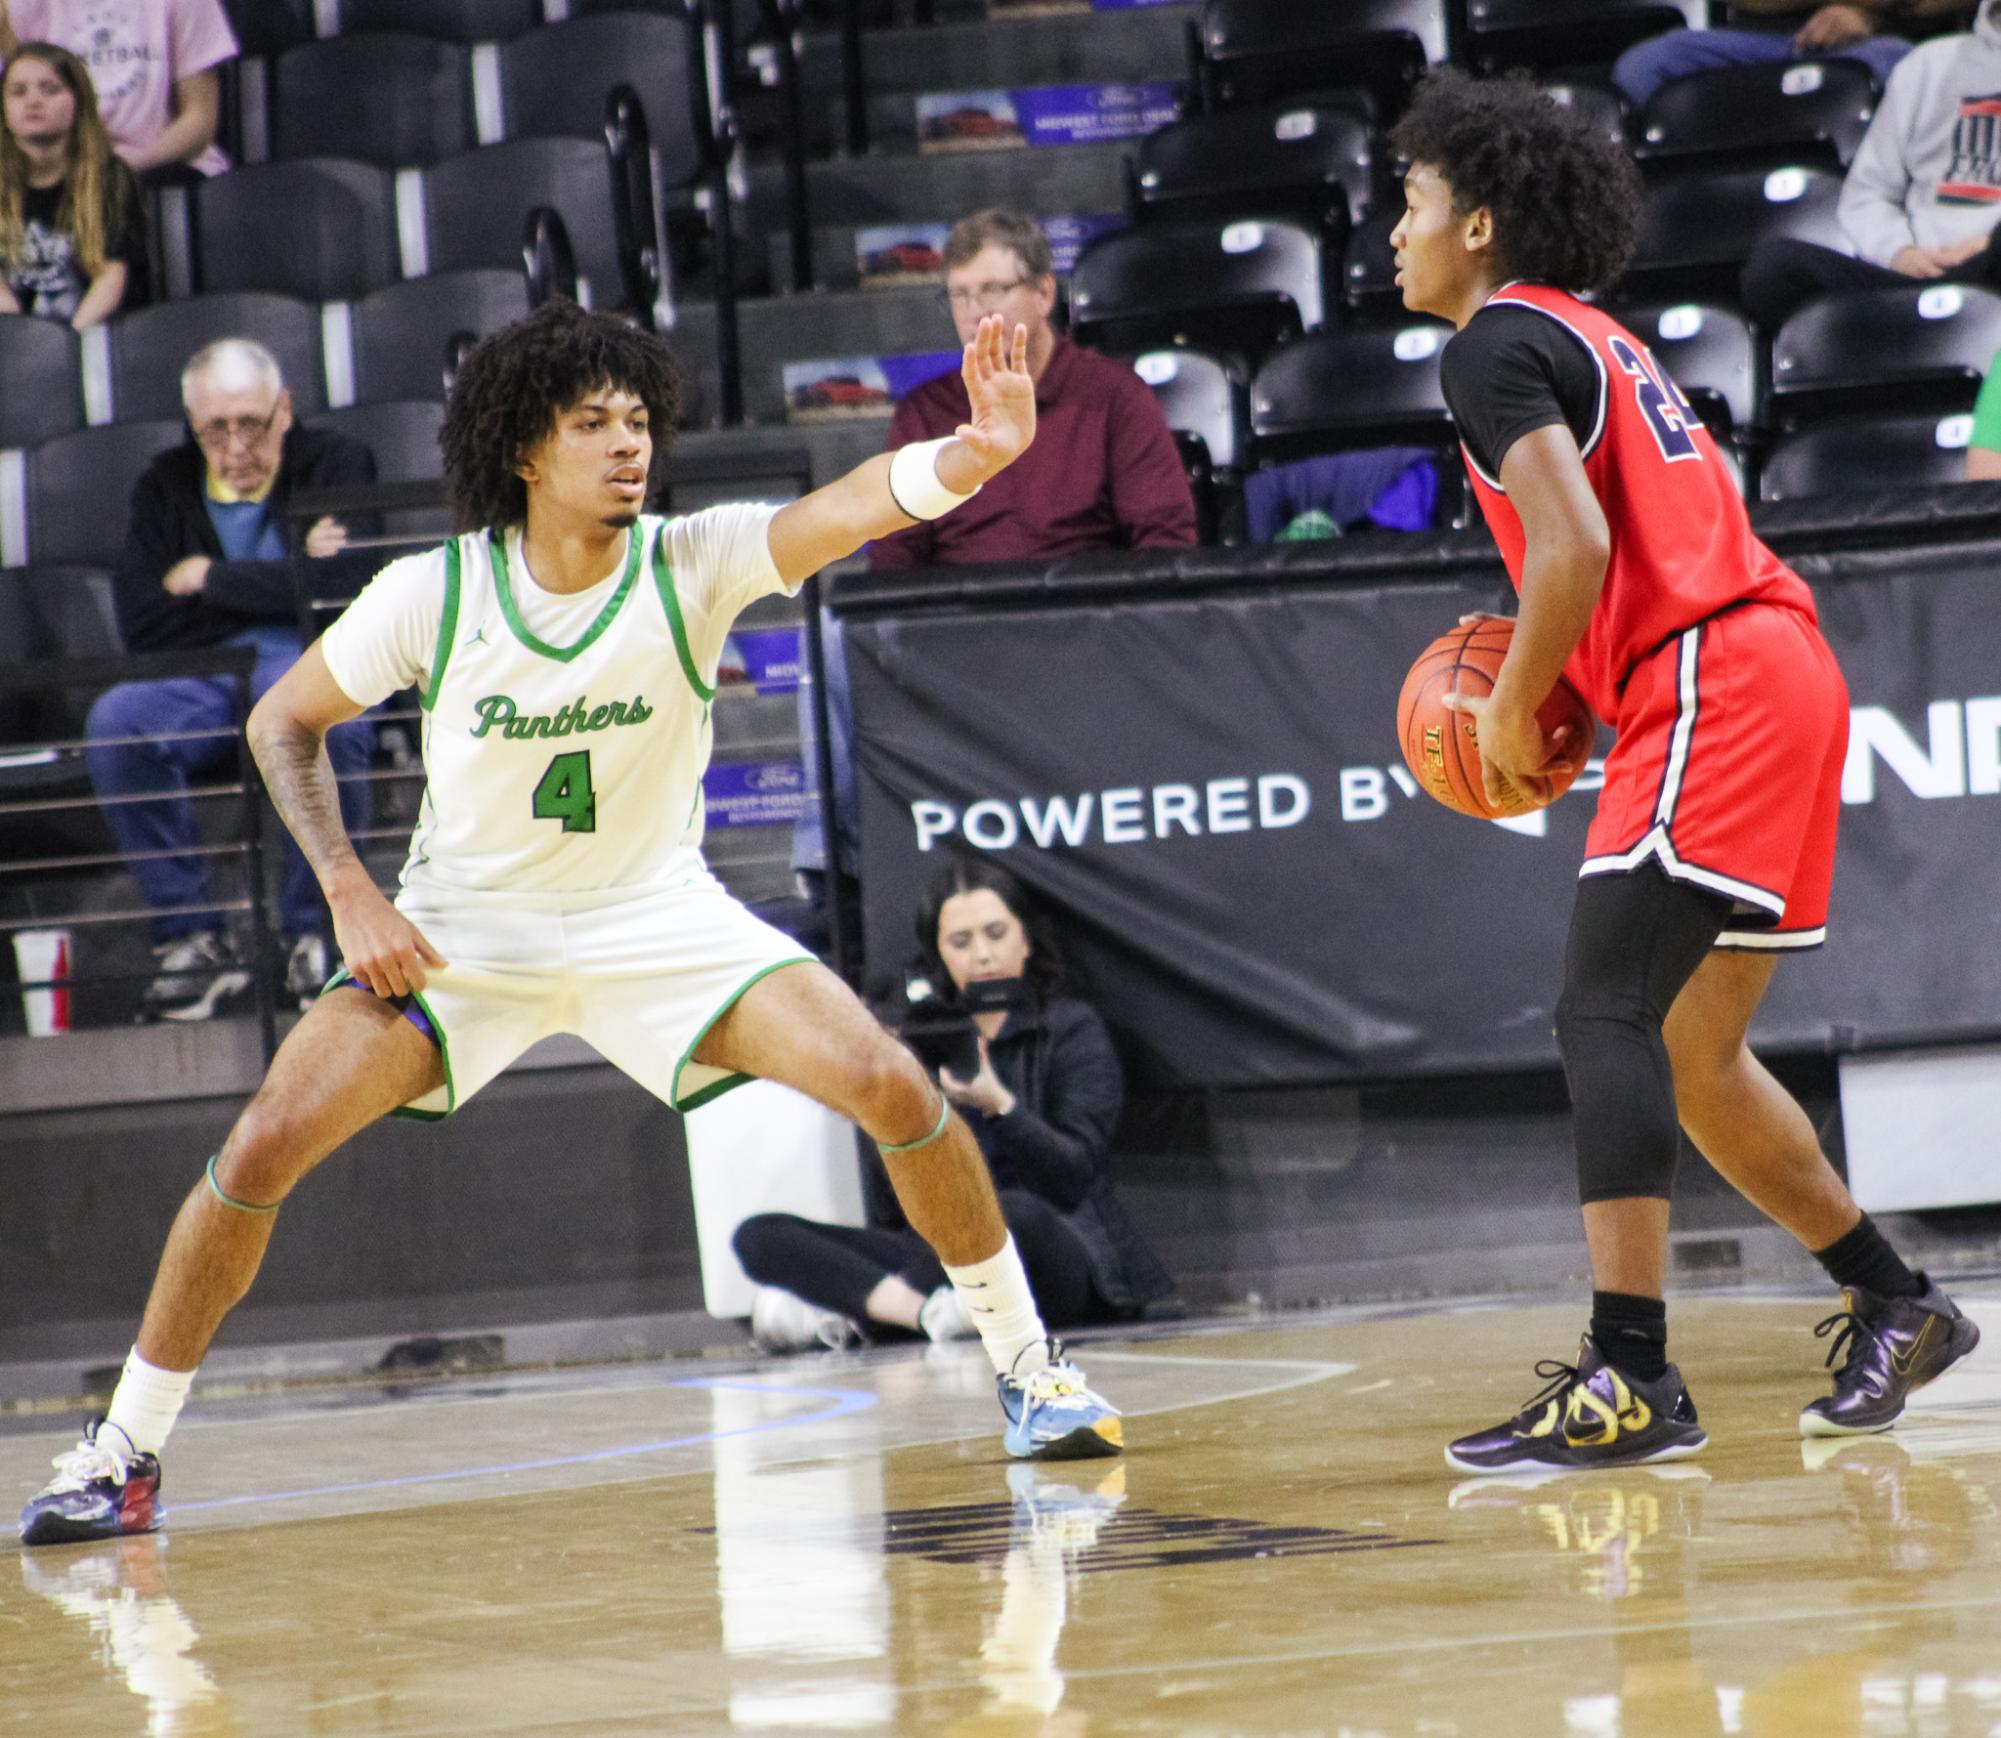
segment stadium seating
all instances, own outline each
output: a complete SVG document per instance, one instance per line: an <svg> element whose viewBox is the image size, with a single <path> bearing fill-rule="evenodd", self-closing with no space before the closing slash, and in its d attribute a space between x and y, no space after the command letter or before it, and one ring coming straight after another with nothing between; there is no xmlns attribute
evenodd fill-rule
<svg viewBox="0 0 2001 1738"><path fill-rule="evenodd" d="M1235 355L1252 364L1281 339L1320 327L1326 314L1322 263L1316 238L1297 224L1248 220L1228 223L1195 220L1153 225L1101 237L1083 250L1071 280L1072 329L1085 340L1119 351L1179 342Z"/></svg>
<svg viewBox="0 0 2001 1738"><path fill-rule="evenodd" d="M312 299L350 299L399 280L401 273L394 180L389 171L366 163L333 159L302 159L243 167L205 181L194 190L192 210L196 288L209 293L257 290Z"/></svg>
<svg viewBox="0 0 2001 1738"><path fill-rule="evenodd" d="M1713 304L1680 303L1616 311L1616 317L1646 343L1678 388L1719 438L1742 439L1762 418L1762 376L1756 339L1747 321L1736 310Z"/></svg>
<svg viewBox="0 0 2001 1738"><path fill-rule="evenodd" d="M1242 467L1247 444L1247 378L1241 366L1232 358L1184 348L1147 351L1131 359L1134 371L1150 389L1171 430L1199 444L1204 461L1216 472L1232 472Z"/></svg>
<svg viewBox="0 0 2001 1738"><path fill-rule="evenodd" d="M1561 67L1607 65L1630 45L1665 30L1700 21L1678 0L1454 0L1455 59L1486 74L1510 67Z"/></svg>
<svg viewBox="0 0 2001 1738"><path fill-rule="evenodd" d="M1935 415L1968 408L2001 346L2001 295L1984 287L1917 282L1821 298L1794 315L1772 338L1772 415L1781 424L1830 413L1920 411Z"/></svg>
<svg viewBox="0 0 2001 1738"><path fill-rule="evenodd" d="M297 413L304 416L327 403L321 310L308 302L260 291L195 297L142 309L110 323L109 338L113 408L120 422L180 417L180 376L187 361L200 347L224 337L252 338L265 345L278 360Z"/></svg>
<svg viewBox="0 0 2001 1738"><path fill-rule="evenodd" d="M1400 326L1349 330L1310 336L1277 349L1256 372L1250 386L1250 426L1254 451L1260 464L1346 447L1416 444L1449 445L1454 437L1440 382L1440 358L1453 328L1427 319Z"/></svg>
<svg viewBox="0 0 2001 1738"><path fill-rule="evenodd" d="M339 29L342 34L372 31L400 31L465 44L508 40L540 25L543 15L541 0L338 0Z"/></svg>
<svg viewBox="0 0 2001 1738"><path fill-rule="evenodd" d="M562 216L593 306L604 308L627 306L611 180L604 143L568 138L519 139L463 153L429 170L424 177L428 266L435 271L518 266L530 212L546 206Z"/></svg>
<svg viewBox="0 0 2001 1738"><path fill-rule="evenodd" d="M1651 184L1638 250L1621 289L1627 299L1736 299L1741 267L1759 241L1770 235L1784 235L1837 248L1846 247L1836 214L1841 187L1840 175L1812 167L1787 167L1769 170L1681 171Z"/></svg>
<svg viewBox="0 0 2001 1738"><path fill-rule="evenodd" d="M65 323L18 314L0 316L0 413L0 449L28 446L83 426L85 419L79 337Z"/></svg>
<svg viewBox="0 0 2001 1738"><path fill-rule="evenodd" d="M1255 214L1292 217L1319 229L1330 258L1343 248L1351 224L1366 220L1376 203L1376 157L1372 129L1348 112L1302 105L1280 105L1196 116L1142 139L1132 165L1130 203L1135 219Z"/></svg>
<svg viewBox="0 0 2001 1738"><path fill-rule="evenodd" d="M576 19L535 30L501 47L498 55L504 138L563 136L604 140L607 96L616 85L629 84L640 97L664 179L672 186L693 182L706 164L710 129L701 47L683 22L658 15L624 12Z"/></svg>
<svg viewBox="0 0 2001 1738"><path fill-rule="evenodd" d="M185 422L178 417L87 428L43 442L27 456L27 540L29 561L35 565L66 562L108 567L117 560L126 536L131 492L139 476L157 454L189 438Z"/></svg>
<svg viewBox="0 0 2001 1738"><path fill-rule="evenodd" d="M1546 83L1542 87L1557 104L1581 115L1623 145L1627 143L1627 103L1619 92L1607 85L1559 80Z"/></svg>
<svg viewBox="0 0 2001 1738"><path fill-rule="evenodd" d="M1447 52L1444 0L1343 0L1338 4L1308 4L1298 0L1207 0L1199 26L1190 30L1190 75L1201 109L1211 110L1336 89L1365 89L1371 94L1385 123L1394 119L1427 65L1444 62Z"/></svg>
<svg viewBox="0 0 2001 1738"><path fill-rule="evenodd" d="M357 158L388 168L433 165L473 147L476 137L469 50L462 46L405 34L367 34L310 43L280 54L272 65L269 134L274 157Z"/></svg>
<svg viewBox="0 0 2001 1738"><path fill-rule="evenodd" d="M314 0L223 0L223 5L243 57L269 56L315 38Z"/></svg>
<svg viewBox="0 0 2001 1738"><path fill-rule="evenodd" d="M355 397L361 403L444 397L444 370L448 345L456 333L483 336L525 316L530 309L519 265L514 270L482 269L438 273L388 286L357 301L351 311Z"/></svg>
<svg viewBox="0 0 2001 1738"><path fill-rule="evenodd" d="M1903 487L1935 487L1961 481L1972 418L1964 413L1939 417L1929 415L1865 416L1827 421L1779 438L1766 460L1761 474L1760 495L1765 501L1783 501L1818 495L1865 493Z"/></svg>
<svg viewBox="0 0 2001 1738"><path fill-rule="evenodd" d="M310 427L346 435L366 446L374 457L378 482L393 483L438 481L443 475L443 456L438 440L445 409L437 399L360 404L319 413L310 419ZM430 508L397 509L379 514L377 532L384 536L426 540L450 534L450 513L441 505Z"/></svg>
<svg viewBox="0 0 2001 1738"><path fill-rule="evenodd" d="M1702 165L1741 168L1774 167L1791 161L1845 169L1874 115L1877 92L1872 72L1860 61L1831 59L1720 69L1671 81L1657 90L1634 125L1634 153L1644 167Z"/></svg>
<svg viewBox="0 0 2001 1738"><path fill-rule="evenodd" d="M1364 321L1399 320L1408 315L1396 282L1394 253L1389 240L1403 213L1402 199L1396 199L1367 223L1356 228L1350 238L1343 262L1342 298L1351 315Z"/></svg>

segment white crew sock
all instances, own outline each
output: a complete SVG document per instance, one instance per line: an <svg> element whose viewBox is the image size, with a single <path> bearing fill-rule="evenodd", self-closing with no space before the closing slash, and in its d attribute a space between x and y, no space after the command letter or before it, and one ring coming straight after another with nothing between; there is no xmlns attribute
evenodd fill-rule
<svg viewBox="0 0 2001 1738"><path fill-rule="evenodd" d="M1000 1250L984 1261L962 1266L943 1266L999 1374L1025 1377L1049 1363L1047 1337L1013 1238L1009 1235Z"/></svg>
<svg viewBox="0 0 2001 1738"><path fill-rule="evenodd" d="M136 1452L159 1454L172 1430L191 1387L194 1372L176 1372L155 1367L145 1361L135 1349L129 1354L104 1421L122 1431Z"/></svg>

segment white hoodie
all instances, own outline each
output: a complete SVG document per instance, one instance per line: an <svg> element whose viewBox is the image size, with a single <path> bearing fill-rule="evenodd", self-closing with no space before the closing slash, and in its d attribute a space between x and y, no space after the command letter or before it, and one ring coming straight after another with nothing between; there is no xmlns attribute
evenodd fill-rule
<svg viewBox="0 0 2001 1738"><path fill-rule="evenodd" d="M1891 72L1882 102L1847 173L1839 205L1840 222L1860 257L1886 267L1900 249L1913 245L1927 248L1986 234L2001 217L2001 0L1984 0L1970 32L1941 37L1915 47Z"/></svg>

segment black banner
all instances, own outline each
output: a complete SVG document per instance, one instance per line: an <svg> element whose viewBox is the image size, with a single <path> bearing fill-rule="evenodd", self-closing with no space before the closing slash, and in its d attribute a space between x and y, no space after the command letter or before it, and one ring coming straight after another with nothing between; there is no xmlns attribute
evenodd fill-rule
<svg viewBox="0 0 2001 1738"><path fill-rule="evenodd" d="M1273 584L1265 551L1244 551L1252 571L1230 574L1222 551L1169 587L1102 579L901 595L838 594L853 684L868 974L881 978L906 964L914 893L950 849L993 854L1052 904L1094 999L1130 1039L1155 1085L1296 1084L1550 1065L1564 930L1597 782L1596 764L1566 799L1524 822L1488 824L1453 815L1416 790L1394 742L1394 700L1412 656L1465 611L1513 606L1497 561L1462 544L1411 549L1408 567L1437 577L1356 585L1334 567ZM1784 961L1755 1035L1766 1048L1819 1051L1994 1034L2001 1014L2001 615L1994 543L1978 540L1923 545L1788 553L1812 583L1856 713L1829 947ZM1382 542L1349 564L1383 571Z"/></svg>

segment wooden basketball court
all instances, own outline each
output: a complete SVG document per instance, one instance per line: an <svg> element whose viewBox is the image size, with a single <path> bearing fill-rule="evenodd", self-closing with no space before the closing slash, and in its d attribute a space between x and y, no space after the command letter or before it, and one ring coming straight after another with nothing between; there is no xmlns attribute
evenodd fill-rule
<svg viewBox="0 0 2001 1738"><path fill-rule="evenodd" d="M1441 1443L1526 1401L1536 1358L1571 1354L1581 1302L1363 1309L1089 1344L1092 1381L1129 1411L1125 1459L1030 1468L1004 1456L985 1361L977 1346L739 1363L692 1361L249 1397L198 1393L165 1458L169 1531L148 1539L20 1553L0 1581L0 1733L348 1738L457 1734L1323 1735L1944 1737L2001 1732L2001 1286L1959 1292L1994 1347L1925 1392L1892 1436L1803 1444L1796 1409L1819 1392L1821 1295L1699 1296L1676 1304L1674 1348L1713 1440L1701 1456L1657 1469L1522 1481L1463 1481L1443 1465ZM73 1419L14 1419L0 1442L0 1486L20 1501L74 1436Z"/></svg>

